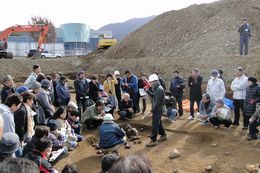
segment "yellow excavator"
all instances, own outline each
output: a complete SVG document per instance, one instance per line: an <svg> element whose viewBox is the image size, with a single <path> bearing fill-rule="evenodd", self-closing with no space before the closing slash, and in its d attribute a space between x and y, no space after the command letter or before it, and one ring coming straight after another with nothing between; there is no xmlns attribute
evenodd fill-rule
<svg viewBox="0 0 260 173"><path fill-rule="evenodd" d="M117 39L114 38L110 35L102 34L103 35L99 35L98 46L97 45L97 50L103 50L107 49L112 46L116 44L117 43Z"/></svg>

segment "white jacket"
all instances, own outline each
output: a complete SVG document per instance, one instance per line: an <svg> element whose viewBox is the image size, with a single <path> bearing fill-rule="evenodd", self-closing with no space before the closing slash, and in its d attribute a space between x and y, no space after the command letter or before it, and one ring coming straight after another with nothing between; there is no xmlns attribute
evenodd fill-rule
<svg viewBox="0 0 260 173"><path fill-rule="evenodd" d="M215 102L215 101L219 99L223 99L225 96L226 91L224 83L222 79L216 78L215 79L211 79L208 81L207 88L207 94L209 94L211 99L213 102L214 104Z"/></svg>
<svg viewBox="0 0 260 173"><path fill-rule="evenodd" d="M231 89L234 93L233 94L233 99L242 100L244 100L246 96L246 89L248 85L247 83L248 79L245 75L244 75L240 77L236 77L232 82L231 85Z"/></svg>

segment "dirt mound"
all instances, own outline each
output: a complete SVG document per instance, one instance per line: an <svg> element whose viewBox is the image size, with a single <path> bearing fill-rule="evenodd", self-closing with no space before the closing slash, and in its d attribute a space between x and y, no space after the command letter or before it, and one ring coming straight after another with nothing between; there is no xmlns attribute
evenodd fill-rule
<svg viewBox="0 0 260 173"><path fill-rule="evenodd" d="M239 36L237 30L240 24L242 17L247 17L252 27L253 35L252 45L251 49L258 53L260 50L258 46L260 42L260 25L259 21L260 15L260 1L256 0L224 0L209 4L194 5L182 10L167 12L157 17L149 23L128 36L118 44L105 52L105 56L109 58L120 58L125 57L129 58L151 56L180 56L209 55L221 55L238 53L238 42Z"/></svg>
<svg viewBox="0 0 260 173"><path fill-rule="evenodd" d="M71 58L51 59L37 59L33 60L25 58L5 59L0 59L1 68L0 69L0 76L4 75L9 74L15 77L15 81L22 82L26 80L27 76L31 73L33 64L38 64L42 67L42 72L46 74L50 74L58 71L63 73L69 76L72 74L75 76L75 72L79 69L85 67L81 58L78 58L74 57L76 58Z"/></svg>

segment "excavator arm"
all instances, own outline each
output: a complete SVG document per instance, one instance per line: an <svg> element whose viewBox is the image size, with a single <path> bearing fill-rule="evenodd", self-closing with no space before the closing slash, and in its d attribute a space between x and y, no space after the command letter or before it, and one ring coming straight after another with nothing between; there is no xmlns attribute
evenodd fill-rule
<svg viewBox="0 0 260 173"><path fill-rule="evenodd" d="M40 32L40 36L38 40L38 51L41 52L42 50L42 45L46 43L46 40L49 29L49 26L47 25L17 25L10 27L1 32L0 37L0 41L4 42L3 43L2 47L5 49L7 49L7 41L9 37L12 33L30 32Z"/></svg>

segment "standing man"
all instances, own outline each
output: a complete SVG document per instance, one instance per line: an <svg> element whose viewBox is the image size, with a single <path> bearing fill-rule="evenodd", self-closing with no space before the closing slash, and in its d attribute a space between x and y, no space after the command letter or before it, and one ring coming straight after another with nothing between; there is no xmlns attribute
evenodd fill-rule
<svg viewBox="0 0 260 173"><path fill-rule="evenodd" d="M170 91L172 95L173 96L175 97L178 103L179 113L179 118L182 118L183 114L182 100L184 91L183 90L185 87L185 83L183 78L181 77L180 76L178 71L174 71L173 74L173 78L171 82Z"/></svg>
<svg viewBox="0 0 260 173"><path fill-rule="evenodd" d="M67 84L68 80L63 76L62 77L61 75L60 80L56 87L57 95L59 106L68 106L68 102L69 103L71 98L69 90Z"/></svg>
<svg viewBox="0 0 260 173"><path fill-rule="evenodd" d="M122 94L121 96L122 91L122 87L121 86L122 82L122 78L120 76L120 72L119 71L115 71L114 74L114 75L116 78L118 82L119 83L115 84L115 91L118 102L120 102L122 99Z"/></svg>
<svg viewBox="0 0 260 173"><path fill-rule="evenodd" d="M35 80L36 82L36 80L38 76L41 72L41 69L39 65L34 65L33 68L33 72L29 75L24 84L26 86L30 89L32 88L32 85Z"/></svg>
<svg viewBox="0 0 260 173"><path fill-rule="evenodd" d="M200 76L199 71L196 67L193 71L192 69L192 76L189 77L188 81L188 85L190 88L189 96L190 98L190 116L186 119L191 120L195 119L194 118L194 104L195 100L196 102L198 109L199 109L200 102L202 98L202 92L201 87L203 78Z"/></svg>
<svg viewBox="0 0 260 173"><path fill-rule="evenodd" d="M132 74L131 73L131 72L127 70L127 71L125 72L126 78L123 84L121 85L125 87L126 92L130 94L131 99L133 100L134 106L134 113L137 113L141 110L138 110L138 96L139 92L138 85L138 79L136 75Z"/></svg>
<svg viewBox="0 0 260 173"><path fill-rule="evenodd" d="M86 109L86 103L87 99L86 97L89 91L89 84L86 78L85 77L85 72L81 70L80 70L77 75L77 79L74 81L74 85L76 93L76 100L80 114L81 115Z"/></svg>
<svg viewBox="0 0 260 173"><path fill-rule="evenodd" d="M247 18L243 18L242 21L242 23L239 28L238 31L240 34L240 55L248 55L248 49L249 41L251 37L251 29L247 21ZM244 50L244 45L245 47L245 53Z"/></svg>
<svg viewBox="0 0 260 173"><path fill-rule="evenodd" d="M157 75L159 79L159 81L164 90L165 92L166 90L166 85L164 80L160 77L158 72L156 71L152 72Z"/></svg>
<svg viewBox="0 0 260 173"><path fill-rule="evenodd" d="M152 98L152 107L151 111L152 115L152 129L151 142L146 145L146 147L152 147L157 145L157 135L158 133L162 136L158 139L158 142L161 142L167 140L167 137L164 129L162 123L161 118L164 110L165 100L165 94L164 90L159 81L159 79L157 75L156 74L152 74L149 78L149 82L151 83L152 87L152 92L148 91L148 93Z"/></svg>
<svg viewBox="0 0 260 173"><path fill-rule="evenodd" d="M10 75L7 75L3 77L2 80L3 87L1 91L1 102L4 103L7 97L12 94L15 93L16 88L15 87L13 79Z"/></svg>
<svg viewBox="0 0 260 173"><path fill-rule="evenodd" d="M246 95L246 91L248 80L248 78L244 75L243 68L241 67L239 67L235 69L235 74L236 78L232 81L231 85L231 89L234 93L233 92L234 106L234 111L235 115L233 125L234 125L238 126L239 124L240 112L240 108L243 113L244 109L244 102Z"/></svg>
<svg viewBox="0 0 260 173"><path fill-rule="evenodd" d="M223 80L218 78L218 72L217 70L213 70L211 74L211 78L208 82L207 84L207 88L206 90L210 97L212 102L215 104L216 100L221 99L223 99L225 97L226 91L225 86Z"/></svg>

